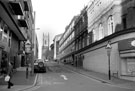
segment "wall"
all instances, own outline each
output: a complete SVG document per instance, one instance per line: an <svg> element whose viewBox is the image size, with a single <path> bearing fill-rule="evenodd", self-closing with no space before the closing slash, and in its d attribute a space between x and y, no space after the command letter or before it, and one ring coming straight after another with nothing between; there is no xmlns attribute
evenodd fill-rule
<svg viewBox="0 0 135 91"><path fill-rule="evenodd" d="M107 43L108 42L105 42L101 44L93 47L83 53L84 54L83 67L86 69L94 71L103 73L108 74L108 62L107 53L105 47ZM121 58L120 59L118 48L118 41L125 39L132 38L134 37L135 33L130 33L128 34L122 35L112 39L111 41L112 45L111 43L112 48L111 55L111 71L112 73L116 73L118 70L119 74L124 74L125 70L125 59Z"/></svg>

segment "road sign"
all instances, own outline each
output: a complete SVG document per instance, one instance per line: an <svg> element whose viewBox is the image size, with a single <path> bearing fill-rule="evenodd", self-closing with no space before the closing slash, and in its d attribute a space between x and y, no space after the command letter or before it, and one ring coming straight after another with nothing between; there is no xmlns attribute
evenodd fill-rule
<svg viewBox="0 0 135 91"><path fill-rule="evenodd" d="M25 49L26 53L31 53L31 44L29 40L27 40L25 44Z"/></svg>

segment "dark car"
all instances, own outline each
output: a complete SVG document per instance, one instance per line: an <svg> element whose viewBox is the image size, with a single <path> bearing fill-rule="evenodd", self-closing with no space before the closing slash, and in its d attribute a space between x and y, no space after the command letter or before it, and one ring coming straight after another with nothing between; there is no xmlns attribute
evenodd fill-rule
<svg viewBox="0 0 135 91"><path fill-rule="evenodd" d="M46 68L45 63L42 59L39 59L35 61L34 64L34 70L35 74L37 72L46 72Z"/></svg>

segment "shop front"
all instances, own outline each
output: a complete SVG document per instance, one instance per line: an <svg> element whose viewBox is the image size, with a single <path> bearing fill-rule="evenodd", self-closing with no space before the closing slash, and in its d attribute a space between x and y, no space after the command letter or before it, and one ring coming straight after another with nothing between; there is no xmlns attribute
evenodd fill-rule
<svg viewBox="0 0 135 91"><path fill-rule="evenodd" d="M127 39L120 41L119 41L118 45L120 57L120 60L121 58L120 62L121 76L119 76L123 79L127 79L130 80L135 81L135 38L129 38L131 39Z"/></svg>

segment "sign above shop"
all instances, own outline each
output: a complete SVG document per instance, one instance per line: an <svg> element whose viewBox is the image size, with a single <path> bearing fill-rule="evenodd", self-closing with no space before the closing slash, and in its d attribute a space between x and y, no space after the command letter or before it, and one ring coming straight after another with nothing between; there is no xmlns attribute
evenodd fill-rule
<svg viewBox="0 0 135 91"><path fill-rule="evenodd" d="M135 40L133 40L132 42L131 40L131 45L135 47Z"/></svg>
<svg viewBox="0 0 135 91"><path fill-rule="evenodd" d="M118 47L120 55L120 57L124 58L131 57L135 57L135 38L131 38L123 40L122 40L118 42Z"/></svg>
<svg viewBox="0 0 135 91"><path fill-rule="evenodd" d="M118 42L118 47L119 51L131 50L135 50L135 38L128 38L130 39L125 39Z"/></svg>

